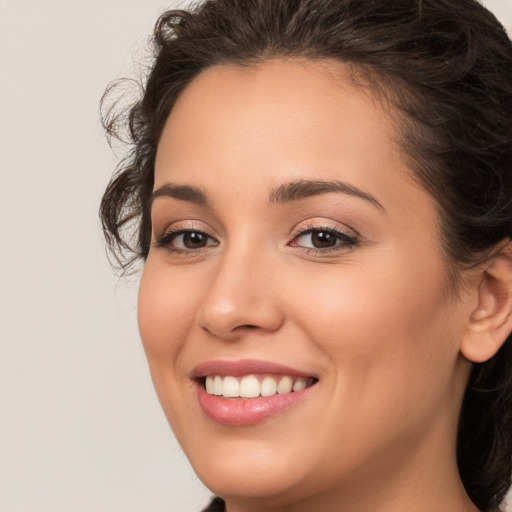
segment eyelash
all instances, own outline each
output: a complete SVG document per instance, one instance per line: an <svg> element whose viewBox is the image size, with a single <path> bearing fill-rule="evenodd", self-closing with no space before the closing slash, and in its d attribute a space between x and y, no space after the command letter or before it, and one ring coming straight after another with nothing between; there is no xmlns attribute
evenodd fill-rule
<svg viewBox="0 0 512 512"><path fill-rule="evenodd" d="M323 255L329 253L348 250L358 245L359 242L357 237L349 235L342 231L329 226L314 226L304 226L296 232L288 246L295 247L310 254ZM216 246L220 243L212 236L203 230L191 228L181 228L171 229L163 233L156 242L156 247L161 248L165 248L169 253L182 255L197 254L207 249L209 247ZM305 247L293 243L295 241L305 236L314 234L315 233L320 233L332 235L338 240L334 246L325 248ZM206 237L216 243L208 244L203 247L192 249L177 248L172 246L173 241L178 237L187 234L198 234Z"/></svg>
<svg viewBox="0 0 512 512"><path fill-rule="evenodd" d="M196 229L192 227L188 228L180 228L175 229L171 228L160 236L156 242L156 246L160 248L165 248L170 253L179 254L181 255L196 254L201 252L209 247L218 245L218 241L213 237L204 231L199 229ZM207 239L214 240L215 244L207 244L206 246L194 249L186 249L174 247L172 246L172 242L181 235L185 235L188 234L198 234L207 237Z"/></svg>
<svg viewBox="0 0 512 512"><path fill-rule="evenodd" d="M306 225L301 227L294 236L292 240L289 244L293 247L297 247L309 254L318 255L323 255L334 252L339 252L349 250L358 245L359 241L357 237L349 235L342 231L331 226ZM337 239L337 243L333 246L324 248L306 247L295 245L292 243L302 237L313 234L315 233L320 233L332 235Z"/></svg>

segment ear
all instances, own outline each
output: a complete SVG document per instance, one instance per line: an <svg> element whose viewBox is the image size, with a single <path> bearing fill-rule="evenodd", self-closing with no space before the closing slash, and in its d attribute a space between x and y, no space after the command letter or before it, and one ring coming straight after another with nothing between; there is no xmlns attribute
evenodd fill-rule
<svg viewBox="0 0 512 512"><path fill-rule="evenodd" d="M476 283L477 293L477 305L471 312L467 330L461 344L461 351L463 356L470 361L477 363L485 362L496 354L511 332L512 328L512 242L510 242L480 270Z"/></svg>

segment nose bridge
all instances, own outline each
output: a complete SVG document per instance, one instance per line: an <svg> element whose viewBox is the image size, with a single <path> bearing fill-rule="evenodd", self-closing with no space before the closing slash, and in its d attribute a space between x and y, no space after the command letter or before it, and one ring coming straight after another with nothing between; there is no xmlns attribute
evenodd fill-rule
<svg viewBox="0 0 512 512"><path fill-rule="evenodd" d="M201 327L217 337L225 339L235 339L248 330L259 329L270 332L277 330L283 322L282 310L276 295L276 291L270 284L273 279L273 267L267 254L263 251L252 247L248 244L238 244L225 252L220 258L213 277L209 283L202 302L198 312L198 322Z"/></svg>

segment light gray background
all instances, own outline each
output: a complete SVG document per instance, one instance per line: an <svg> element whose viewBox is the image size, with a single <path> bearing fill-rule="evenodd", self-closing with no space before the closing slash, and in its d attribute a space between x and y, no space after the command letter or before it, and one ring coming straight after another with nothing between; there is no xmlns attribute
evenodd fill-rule
<svg viewBox="0 0 512 512"><path fill-rule="evenodd" d="M197 480L171 434L154 394L136 328L136 279L117 281L106 262L97 219L97 206L118 157L105 144L98 118L98 101L108 82L121 76L136 76L136 64L145 53L146 39L159 13L166 7L177 6L177 2L158 0L0 0L0 512L197 512L208 500L209 493ZM487 4L512 29L512 0L487 0Z"/></svg>

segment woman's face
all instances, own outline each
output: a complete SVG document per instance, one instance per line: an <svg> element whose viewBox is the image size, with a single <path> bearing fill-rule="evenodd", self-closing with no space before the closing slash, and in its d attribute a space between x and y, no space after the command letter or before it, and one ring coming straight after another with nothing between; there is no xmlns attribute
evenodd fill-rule
<svg viewBox="0 0 512 512"><path fill-rule="evenodd" d="M228 499L269 497L277 504L331 495L343 489L348 497L362 482L375 490L384 479L389 490L395 477L438 478L440 487L451 472L458 412L468 369L459 352L467 304L452 297L441 252L435 203L414 181L396 142L398 136L388 115L366 89L356 89L341 64L292 60L271 60L254 68L213 67L200 74L181 95L167 122L158 149L152 210L153 240L140 285L139 325L154 384L167 418L198 475L210 489Z"/></svg>

